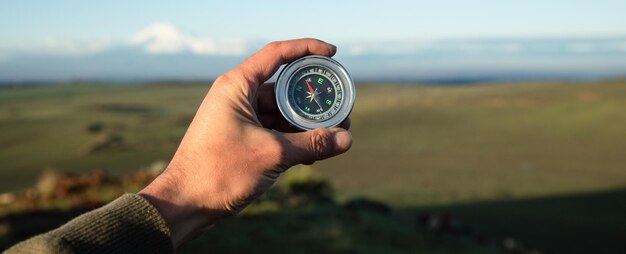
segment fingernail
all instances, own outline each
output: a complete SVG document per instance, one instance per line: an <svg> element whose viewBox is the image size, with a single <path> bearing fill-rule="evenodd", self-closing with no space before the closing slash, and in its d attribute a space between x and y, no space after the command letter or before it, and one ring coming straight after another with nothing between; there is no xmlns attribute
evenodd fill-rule
<svg viewBox="0 0 626 254"><path fill-rule="evenodd" d="M347 131L339 131L334 134L334 136L335 148L337 152L342 153L348 150L351 146L352 142L352 138L351 134Z"/></svg>
<svg viewBox="0 0 626 254"><path fill-rule="evenodd" d="M333 45L334 44L329 44L333 49L334 52L338 51L337 50L337 46Z"/></svg>

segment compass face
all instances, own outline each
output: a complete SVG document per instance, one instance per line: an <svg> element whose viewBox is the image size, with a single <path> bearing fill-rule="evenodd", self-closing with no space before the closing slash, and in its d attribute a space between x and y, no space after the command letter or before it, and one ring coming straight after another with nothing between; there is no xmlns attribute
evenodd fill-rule
<svg viewBox="0 0 626 254"><path fill-rule="evenodd" d="M296 108L296 113L303 118L315 121L322 121L332 117L337 113L341 106L343 94L341 84L337 77L337 75L327 68L322 66L308 66L297 71L291 81L288 92L288 98L290 106Z"/></svg>
<svg viewBox="0 0 626 254"><path fill-rule="evenodd" d="M278 77L275 89L277 103L280 111L287 120L293 125L304 130L333 127L338 125L347 118L352 109L354 101L354 83L345 69L336 61L328 57L315 55L301 58L287 65Z"/></svg>

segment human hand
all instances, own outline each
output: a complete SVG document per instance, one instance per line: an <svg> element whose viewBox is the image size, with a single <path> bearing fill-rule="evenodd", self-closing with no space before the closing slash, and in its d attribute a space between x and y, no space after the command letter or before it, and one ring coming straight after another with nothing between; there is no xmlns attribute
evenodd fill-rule
<svg viewBox="0 0 626 254"><path fill-rule="evenodd" d="M221 76L216 80L199 108L176 153L165 171L139 193L154 205L168 224L174 245L178 246L208 229L218 220L236 214L271 187L280 174L292 166L302 163L308 164L346 152L353 142L349 131L349 119L342 124L341 128L319 129L299 133L283 119L276 105L273 84L264 84L278 69L281 65L311 54L331 56L337 51L334 46L315 39L301 39L270 43L234 69Z"/></svg>

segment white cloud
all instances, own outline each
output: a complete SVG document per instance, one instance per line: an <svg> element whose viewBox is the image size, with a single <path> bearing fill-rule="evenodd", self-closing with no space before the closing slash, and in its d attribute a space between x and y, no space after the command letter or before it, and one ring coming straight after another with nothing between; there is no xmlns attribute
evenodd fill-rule
<svg viewBox="0 0 626 254"><path fill-rule="evenodd" d="M350 44L346 52L350 55L379 54L410 54L424 52L449 52L469 54L479 54L493 52L497 53L512 54L521 53L524 49L524 45L518 42L512 41L493 42L480 40L406 40L402 41L394 41L378 42L366 44Z"/></svg>
<svg viewBox="0 0 626 254"><path fill-rule="evenodd" d="M619 51L624 52L626 52L626 41L620 41L622 42L617 42L613 44L612 43L612 48Z"/></svg>
<svg viewBox="0 0 626 254"><path fill-rule="evenodd" d="M510 54L518 53L522 52L524 48L520 43L505 43L507 44L500 45L499 50L505 53L512 53Z"/></svg>
<svg viewBox="0 0 626 254"><path fill-rule="evenodd" d="M53 38L47 38L38 44L30 45L22 45L22 46L10 49L5 49L0 52L0 58L8 59L16 55L51 55L74 56L83 56L98 53L110 49L114 44L111 40L101 39L89 41L77 40L61 40Z"/></svg>
<svg viewBox="0 0 626 254"><path fill-rule="evenodd" d="M569 50L575 53L590 53L598 50L598 46L591 43L585 42L578 42L570 45L568 46Z"/></svg>
<svg viewBox="0 0 626 254"><path fill-rule="evenodd" d="M45 41L41 50L45 52L64 54L75 55L83 55L96 53L101 52L110 48L114 44L108 40L82 41L68 41L49 39Z"/></svg>
<svg viewBox="0 0 626 254"><path fill-rule="evenodd" d="M424 40L418 41L388 41L384 42L364 43L355 43L347 45L347 54L355 56L359 55L368 54L403 54L419 52L432 46L432 41Z"/></svg>
<svg viewBox="0 0 626 254"><path fill-rule="evenodd" d="M138 46L149 54L173 54L185 52L200 55L242 55L247 53L247 44L245 40L241 39L214 39L207 37L194 36L188 33L183 32L173 25L168 23L158 22L152 24L126 39L116 40L100 38L87 40L48 38L36 43L9 48L0 48L0 63L24 55L43 55L77 57L87 56L107 51L116 48L122 48L132 46Z"/></svg>
<svg viewBox="0 0 626 254"><path fill-rule="evenodd" d="M424 40L407 40L345 44L347 49L346 51L348 55L365 55L369 54L392 55L400 55L426 53L432 53L452 56L471 55L486 55L495 56L518 55L541 55L566 52L567 54L578 55L603 54L608 52L621 54L626 53L626 41L622 38L613 38L561 39L547 38L527 39L503 38L501 39L454 39Z"/></svg>
<svg viewBox="0 0 626 254"><path fill-rule="evenodd" d="M588 42L583 42L571 44L569 47L569 50L576 53L583 53L606 52L613 52L617 51L619 53L626 53L626 41L622 39L616 39L612 40L604 40Z"/></svg>
<svg viewBox="0 0 626 254"><path fill-rule="evenodd" d="M131 45L141 45L147 53L154 54L171 54L183 52L190 52L195 54L210 55L241 55L246 53L246 44L244 40L219 40L206 37L200 37L191 35L181 31L176 27L171 24L163 22L158 22L150 25L137 33L130 38Z"/></svg>

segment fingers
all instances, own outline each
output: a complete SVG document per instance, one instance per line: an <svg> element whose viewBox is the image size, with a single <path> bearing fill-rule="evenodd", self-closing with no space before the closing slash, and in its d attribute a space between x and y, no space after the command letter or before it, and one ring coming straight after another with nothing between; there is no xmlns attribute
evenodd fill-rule
<svg viewBox="0 0 626 254"><path fill-rule="evenodd" d="M347 131L340 128L333 128L331 129L322 128L298 133L290 133L284 134L289 143L290 148L287 148L291 151L286 159L287 159L287 166L292 166L298 164L310 164L316 161L328 158L344 153L351 147L352 141L352 135Z"/></svg>
<svg viewBox="0 0 626 254"><path fill-rule="evenodd" d="M275 130L279 132L286 133L301 132L303 131L299 129L290 124L282 115L278 110L277 111L270 113L259 114L258 118L263 127L266 128Z"/></svg>
<svg viewBox="0 0 626 254"><path fill-rule="evenodd" d="M285 133L292 133L301 132L304 130L299 129L291 124L284 118L280 112L276 112L278 118L274 123L272 127L274 130Z"/></svg>
<svg viewBox="0 0 626 254"><path fill-rule="evenodd" d="M258 97L255 101L255 110L260 113L274 112L278 110L274 89L274 83L266 83L261 85L258 90L256 96Z"/></svg>
<svg viewBox="0 0 626 254"><path fill-rule="evenodd" d="M307 38L308 39L299 39L293 40L272 42L253 55L232 71L236 74L240 75L246 80L251 89L254 89L267 80L275 73L282 64L288 63L307 55L321 55L330 56L334 55L336 51L336 47L320 40Z"/></svg>
<svg viewBox="0 0 626 254"><path fill-rule="evenodd" d="M351 125L351 121L350 118L346 118L342 123L340 123L339 127L340 127L346 130L349 130Z"/></svg>

